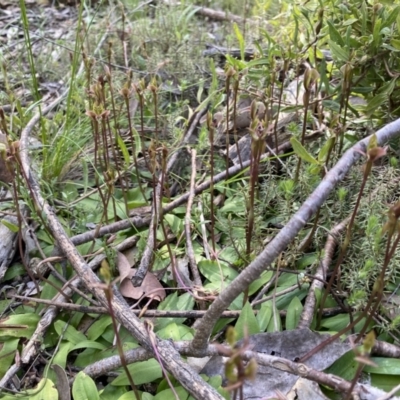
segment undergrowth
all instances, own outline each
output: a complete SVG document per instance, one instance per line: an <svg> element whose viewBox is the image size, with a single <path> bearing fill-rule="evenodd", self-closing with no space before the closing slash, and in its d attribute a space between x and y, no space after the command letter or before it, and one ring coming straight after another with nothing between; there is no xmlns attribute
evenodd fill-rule
<svg viewBox="0 0 400 400"><path fill-rule="evenodd" d="M18 149L18 136L43 100L37 76L62 82L60 92L66 92L65 102L41 117L30 148L32 161L42 192L70 237L95 229L92 239L78 245L79 253L88 260L106 248L108 258L102 265L104 287L111 305L114 279L118 277L115 246L134 236L136 245L125 251L131 266L141 267L152 234L155 239L148 267L167 294L158 298L148 294L127 300L137 308L164 310L202 310L249 265L301 207L344 153L368 132L398 116L397 61L399 6L351 2L336 9L328 2L314 2L300 6L287 2L279 9L271 2L244 1L224 10L245 15L247 24L219 24L202 20L197 7L186 1L179 5L128 3L91 8L83 2L79 7L75 34L57 42L59 52L66 44L69 50L49 62L49 53L55 49L52 41L44 51L33 43L27 24L23 29L25 40L20 50L28 50L28 57L16 60L22 71L30 73L29 96L20 97L13 82L24 80L11 70L7 51L2 52L3 80L0 96L11 106L1 119L5 139L2 145L3 165L10 173L3 185L12 194L1 203L1 211L18 215L18 221L2 220L3 224L21 235L28 217L40 247L24 258L22 246L3 279L7 299L0 302L3 316L29 316L24 333L2 335L12 354L21 346L13 337L27 337L38 321L39 308L32 302L13 304L11 286L24 281L22 264L28 269L31 257L42 261L55 255L57 246L43 216L33 201L28 177L22 175ZM310 283L324 255L324 246L330 231L345 218L351 218L333 256L331 273L325 277L325 293L318 293L320 310L316 309L311 328L324 331L364 333L373 327L379 339L398 344L398 315L386 312L400 285L397 245L398 191L398 142L384 149L371 139L370 147L292 243L228 308L241 314L256 310L249 319L248 334L294 328L300 319L281 318L278 312L303 306ZM114 315L60 311L43 341L46 362L82 369L96 360L138 346L123 328L119 329ZM154 395L168 389L168 377L154 359L147 363L149 374L134 384L128 374L139 373L143 364L136 364L104 388L122 398L130 385L137 398L140 392ZM196 150L196 185L248 161L243 170L214 184L196 196L190 218L192 252L185 238L185 207L181 206L165 213L161 210L189 189L191 148ZM51 300L75 273L63 257L54 259L54 273L46 269L31 278L38 286L32 296ZM191 340L196 333L190 318L155 318L148 332L164 339ZM99 228L135 216L149 218L152 210L158 217L151 233L147 223L137 227L133 224L104 237ZM209 40L220 46L238 46L239 56L217 54L212 58L202 55ZM217 339L229 324L242 330L242 320L221 318L212 331ZM203 114L189 142L183 141L194 117ZM188 263L196 263L201 287L194 283L195 275L186 269ZM339 307L338 317L324 316L324 310ZM72 300L88 306L89 301L74 293ZM240 146L246 134L249 139L247 153ZM249 60L244 52L250 44L255 52ZM172 169L167 165L175 154L180 154ZM6 354L3 365L10 366L14 360ZM42 374L55 380L54 373L47 370ZM282 128L277 124L285 117L289 120ZM259 22L262 14L275 17ZM81 352L78 342L89 343ZM278 30L283 21L287 22L285 30ZM220 380L213 383L222 392ZM248 380L252 371L240 377ZM220 39L221 32L230 32Z"/></svg>

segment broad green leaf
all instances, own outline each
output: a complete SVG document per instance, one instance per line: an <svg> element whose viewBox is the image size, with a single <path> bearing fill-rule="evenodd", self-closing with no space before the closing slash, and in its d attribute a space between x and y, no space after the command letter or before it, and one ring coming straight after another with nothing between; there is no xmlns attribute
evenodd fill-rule
<svg viewBox="0 0 400 400"><path fill-rule="evenodd" d="M108 384L104 389L99 392L100 396L100 400L113 400L117 399L120 400L121 396L122 396L127 393L131 393L124 387L119 387ZM131 397L132 400L135 397Z"/></svg>
<svg viewBox="0 0 400 400"><path fill-rule="evenodd" d="M79 353L74 363L75 367L83 368L92 363L103 359L112 356L119 355L117 348L115 346L111 346L104 350L99 350L91 348L88 348ZM139 346L135 343L129 342L125 342L123 345L123 351L125 352L131 349L137 348ZM100 338L99 341L104 342Z"/></svg>
<svg viewBox="0 0 400 400"><path fill-rule="evenodd" d="M227 199L225 203L220 210L222 214L223 213L234 213L239 215L245 213L246 211L245 202L243 202L243 198L241 197L234 196Z"/></svg>
<svg viewBox="0 0 400 400"><path fill-rule="evenodd" d="M176 400L176 398L174 394L171 389L167 389L158 393L153 399L156 400ZM174 389L177 394L179 399L182 400L187 400L189 396L188 392L181 386L177 386L179 387L174 387Z"/></svg>
<svg viewBox="0 0 400 400"><path fill-rule="evenodd" d="M381 18L377 18L375 21L373 32L373 41L376 49L381 45L382 41L382 35L381 30L382 24L382 20Z"/></svg>
<svg viewBox="0 0 400 400"><path fill-rule="evenodd" d="M134 400L136 399L135 394L133 391L129 391L118 398L118 400ZM154 399L154 396L149 393L145 392L146 393L140 393L139 391L140 395L140 400L150 400ZM99 400L103 400L101 396ZM115 398L115 397L111 399L109 400L114 400Z"/></svg>
<svg viewBox="0 0 400 400"><path fill-rule="evenodd" d="M213 335L217 334L219 332L227 325L235 320L234 318L220 318L215 325L213 329Z"/></svg>
<svg viewBox="0 0 400 400"><path fill-rule="evenodd" d="M207 260L203 260L198 263L198 267L202 275L206 277L210 282L230 282L238 276L238 272L224 263L220 262Z"/></svg>
<svg viewBox="0 0 400 400"><path fill-rule="evenodd" d="M86 340L85 340L73 346L70 350L71 351L79 349L93 348L94 349L102 350L106 349L106 346L103 344L96 341Z"/></svg>
<svg viewBox="0 0 400 400"><path fill-rule="evenodd" d="M170 227L172 232L176 235L179 236L182 232L183 226L183 222L182 218L179 218L179 217L172 214L167 214L163 216L165 217L164 218L167 222Z"/></svg>
<svg viewBox="0 0 400 400"><path fill-rule="evenodd" d="M332 365L327 369L324 372L338 376L349 381L350 381L354 378L358 365L358 363L354 360L355 354L352 350L342 356Z"/></svg>
<svg viewBox="0 0 400 400"><path fill-rule="evenodd" d="M50 281L45 283L42 290L40 294L40 298L46 300L51 300L54 296L58 294L57 286L58 287L62 287L62 284L58 278L51 274L46 280ZM47 307L47 305L43 304L39 304L38 307L38 312L42 311L43 309ZM56 266L56 270L57 269L59 273L61 269L59 265L58 264L58 269ZM50 284L53 283L53 285Z"/></svg>
<svg viewBox="0 0 400 400"><path fill-rule="evenodd" d="M27 395L18 396L14 395L2 394L1 399L4 400L16 400L14 399L23 400L58 400L59 396L56 388L53 382L49 379L43 378L39 383L36 388L23 391Z"/></svg>
<svg viewBox="0 0 400 400"><path fill-rule="evenodd" d="M343 26L348 26L354 24L354 23L359 21L359 19L355 18L351 18L343 22Z"/></svg>
<svg viewBox="0 0 400 400"><path fill-rule="evenodd" d="M179 297L176 292L175 292L167 297L158 305L158 310L192 310L194 305L194 301L193 297L189 293L185 293ZM171 323L182 324L186 318L157 318L155 325L155 330L156 332Z"/></svg>
<svg viewBox="0 0 400 400"><path fill-rule="evenodd" d="M0 377L1 379L8 370L11 364L14 360L15 354L15 352L17 348L19 340L18 338L14 339L10 339L5 341L1 343L0 357L1 361L0 366Z"/></svg>
<svg viewBox="0 0 400 400"><path fill-rule="evenodd" d="M268 65L270 64L270 60L267 58L258 58L260 59L255 59L250 61L247 63L247 67L249 70L256 66L264 65Z"/></svg>
<svg viewBox="0 0 400 400"><path fill-rule="evenodd" d="M99 320L95 321L88 330L87 333L87 338L90 340L95 340L99 338L104 332L106 328L112 324L112 320L110 316L108 315L102 315Z"/></svg>
<svg viewBox="0 0 400 400"><path fill-rule="evenodd" d="M265 332L271 319L272 315L272 301L268 301L263 303L262 303L261 307L256 317L259 324L260 330L260 332Z"/></svg>
<svg viewBox="0 0 400 400"><path fill-rule="evenodd" d="M53 363L58 365L63 368L65 368L68 355L68 354L73 346L73 343L63 341L60 345L57 352L55 356L54 355Z"/></svg>
<svg viewBox="0 0 400 400"><path fill-rule="evenodd" d="M267 332L278 332L282 331L281 317L277 308L272 306L272 314L271 318L267 327Z"/></svg>
<svg viewBox="0 0 400 400"><path fill-rule="evenodd" d="M3 279L3 282L10 280L11 280L17 276L22 275L26 273L26 271L22 263L13 263L7 270L5 275Z"/></svg>
<svg viewBox="0 0 400 400"><path fill-rule="evenodd" d="M54 324L54 328L58 334L59 336L63 335L63 339L70 342L74 345L87 340L86 336L82 333L76 330L73 326L69 325L66 327L67 323L61 320L57 320Z"/></svg>
<svg viewBox="0 0 400 400"><path fill-rule="evenodd" d="M396 50L400 50L400 40L398 39L391 39L390 43L392 47Z"/></svg>
<svg viewBox="0 0 400 400"><path fill-rule="evenodd" d="M249 287L249 296L253 295L255 293L263 286L268 282L269 282L273 275L273 271L264 271L259 278L251 283Z"/></svg>
<svg viewBox="0 0 400 400"><path fill-rule="evenodd" d="M382 24L382 28L389 27L396 21L400 14L400 6L397 6L391 10L389 15L384 19Z"/></svg>
<svg viewBox="0 0 400 400"><path fill-rule="evenodd" d="M126 194L127 195L128 207L131 211L132 210L136 208L144 206L147 204L147 200L143 195L142 191L141 191L139 186L136 187L128 190ZM147 195L145 191L145 196Z"/></svg>
<svg viewBox="0 0 400 400"><path fill-rule="evenodd" d="M72 392L74 400L100 400L100 397L96 385L91 377L82 372L79 372L74 381L72 389Z"/></svg>
<svg viewBox="0 0 400 400"><path fill-rule="evenodd" d="M170 323L170 324L165 327L165 328L158 330L157 331L157 335L162 339L171 339L175 341L184 340L192 340L193 338L193 329L192 329L187 326L179 324L179 325L175 323Z"/></svg>
<svg viewBox="0 0 400 400"><path fill-rule="evenodd" d="M30 390L26 391L30 394L26 397L30 400L45 400L52 399L56 400L59 398L57 390L53 382L49 379L43 378L39 383L37 387L37 388Z"/></svg>
<svg viewBox="0 0 400 400"><path fill-rule="evenodd" d="M1 219L1 221L0 222L5 226L11 231L15 233L17 233L19 230L19 226L14 224L6 219Z"/></svg>
<svg viewBox="0 0 400 400"><path fill-rule="evenodd" d="M33 313L29 313L27 314L17 314L11 315L0 320L1 327L0 332L0 337L8 337L6 336L15 337L23 337L30 338L36 328L37 324L40 319L40 316ZM10 327L7 326L10 325Z"/></svg>
<svg viewBox="0 0 400 400"><path fill-rule="evenodd" d="M397 387L400 383L400 376L398 375L388 375L372 373L370 374L371 384L373 387L377 387L387 392L391 391L393 388ZM393 395L395 396L399 396L400 394L400 390L399 390ZM392 397L393 399L396 398L396 399L399 397Z"/></svg>
<svg viewBox="0 0 400 400"><path fill-rule="evenodd" d="M154 381L162 377L162 371L160 366L155 359L151 359L146 361L141 362L137 362L128 366L128 369L133 379L135 385L141 385L145 383L149 383ZM111 384L115 386L122 386L129 385L129 381L127 376L125 372L122 372L121 375L114 379Z"/></svg>
<svg viewBox="0 0 400 400"><path fill-rule="evenodd" d="M244 338L247 334L247 336L255 334L260 333L260 327L249 302L247 302L244 306L236 323L235 328L237 335L238 340Z"/></svg>
<svg viewBox="0 0 400 400"><path fill-rule="evenodd" d="M323 163L326 161L326 158L330 150L334 144L335 142L335 137L330 137L325 143L321 149L318 155L318 162Z"/></svg>
<svg viewBox="0 0 400 400"><path fill-rule="evenodd" d="M292 300L287 310L286 321L286 330L291 330L296 329L298 323L303 309L303 306L298 297L297 296L292 299Z"/></svg>
<svg viewBox="0 0 400 400"><path fill-rule="evenodd" d="M292 146L294 151L302 160L312 164L316 164L317 165L319 164L317 160L312 156L309 154L305 148L295 137L290 137L290 142Z"/></svg>
<svg viewBox="0 0 400 400"><path fill-rule="evenodd" d="M321 326L328 329L328 330L337 332L343 329L350 324L350 319L348 315L346 314L342 314L327 318L321 320ZM363 318L354 328L355 332L359 332L361 330L365 323L365 318ZM353 316L353 320L357 318L359 314L357 313Z"/></svg>
<svg viewBox="0 0 400 400"><path fill-rule="evenodd" d="M348 50L345 49L336 44L334 41L330 40L328 40L328 44L330 49L332 53L333 58L339 61L343 62L347 62L349 59L349 54Z"/></svg>
<svg viewBox="0 0 400 400"><path fill-rule="evenodd" d="M367 365L364 367L364 371L375 374L396 375L400 376L400 359L394 358L371 357L371 361L378 365L374 367Z"/></svg>
<svg viewBox="0 0 400 400"><path fill-rule="evenodd" d="M298 297L300 299L298 300L303 300L307 294L309 290L309 284L303 284L300 289L296 288L290 292L284 295L277 297L276 302L276 306L278 310L283 310L287 309L287 308L294 297ZM280 288L278 288L276 292L280 292Z"/></svg>
<svg viewBox="0 0 400 400"><path fill-rule="evenodd" d="M329 27L329 33L330 39L334 42L338 44L336 45L343 47L344 45L345 44L341 34L338 32L333 22L329 20L326 21Z"/></svg>
<svg viewBox="0 0 400 400"><path fill-rule="evenodd" d="M373 113L376 109L389 100L387 94L383 93L382 93L374 96L368 103L364 110L365 113L369 115Z"/></svg>
<svg viewBox="0 0 400 400"><path fill-rule="evenodd" d="M307 267L315 263L319 260L320 256L321 255L317 252L313 252L315 253L310 253L306 254L296 261L296 269L299 270L303 270Z"/></svg>

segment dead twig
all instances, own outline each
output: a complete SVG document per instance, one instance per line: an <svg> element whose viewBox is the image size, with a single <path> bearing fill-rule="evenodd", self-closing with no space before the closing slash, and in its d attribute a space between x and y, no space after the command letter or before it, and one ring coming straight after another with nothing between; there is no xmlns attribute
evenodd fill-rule
<svg viewBox="0 0 400 400"><path fill-rule="evenodd" d="M187 255L189 259L189 263L194 283L199 287L201 287L202 283L195 258L193 246L191 236L191 212L194 198L195 194L194 187L195 189L196 167L196 149L191 149L192 157L192 170L189 195L186 212L184 224L185 224L186 248Z"/></svg>

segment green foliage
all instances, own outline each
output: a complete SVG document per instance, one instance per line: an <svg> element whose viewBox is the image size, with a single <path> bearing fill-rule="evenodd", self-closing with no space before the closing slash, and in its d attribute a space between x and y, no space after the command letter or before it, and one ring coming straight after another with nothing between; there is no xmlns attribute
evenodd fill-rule
<svg viewBox="0 0 400 400"><path fill-rule="evenodd" d="M135 0L123 0L130 14L120 9L121 17L110 24L109 16L100 18L81 2L76 29L62 45L73 50L49 60L50 48L34 56L24 1L21 5L25 50L17 63L29 62L23 74L16 67L11 80L16 87L31 87L32 104L24 105L11 84L6 60L2 63L5 91L0 94L4 104L13 105L5 122L14 141L42 102L38 77L62 82L69 88L66 103L40 119L38 145L29 150L43 192L69 236L128 218L130 213L152 204L156 183L165 178L162 203L168 205L172 193L184 193L188 188L189 165L182 156L181 166L164 176L164 166L177 149L194 112L208 108L213 115L228 104L232 107L235 89L238 102L251 95L269 109L265 119L252 118L251 124L264 127L271 140L276 118L294 113L297 117L282 129L293 150L261 162L255 174L254 164L248 169L202 193L198 208L193 207L190 219L193 245L203 287L195 289L213 298L230 285L300 207L345 150L365 135L366 128L378 126L400 115L398 83L400 40L400 6L398 2L310 1L301 5L267 0L249 4L241 2L216 2L226 11L258 15L257 24L247 15L249 23L212 26L196 15L198 8L189 2L174 5L158 4L150 7ZM264 271L249 287L246 295L240 294L228 308L241 311L237 319L220 319L213 330L216 335L228 324L234 325L239 339L260 332L296 329L309 288L307 276L314 274L331 228L353 213L362 180L362 171L355 167L297 238L280 257L280 274L273 283L274 270ZM355 318L365 308L385 260L387 233L383 228L389 203L394 202L398 193L398 143L391 143L390 159L372 169L354 221L350 243L341 266L340 289L345 305L356 308ZM40 344L53 355L52 364L82 368L106 357L119 354L114 346L115 333L110 316L61 311ZM154 300L148 307L166 311L198 309L200 302L174 282L169 251L178 259L188 252L184 234L184 208L161 215L168 234L157 228L153 272L165 273L162 283L174 290L158 305ZM23 304L11 311L11 300L0 301L3 318L0 331L2 364L0 377L6 373L22 343L19 339L31 338L45 305ZM142 399L175 398L162 377L160 365L153 359L128 366L136 385L143 385ZM75 399L132 399L125 372L99 392L95 381L81 372L76 376L72 390ZM54 254L54 240L32 200L31 189L23 176L17 176L15 197L29 209L43 255L36 251L32 256L44 258ZM134 258L139 261L150 233L146 227L125 230L106 240L98 238L77 248L82 255L89 257L106 246L109 256L114 251L111 247L134 234L140 237ZM197 143L190 143L198 152L196 181L213 167L215 175L227 169L225 156L210 157L209 131L202 125ZM192 340L194 331L188 318L157 318L153 321L155 333L163 340ZM364 367L374 382L397 384L395 361L374 359L378 367ZM216 35L224 46L238 45L240 56L204 58L202 44ZM400 283L398 251L394 253L384 276L382 291L394 291ZM54 275L45 273L46 282L38 281L40 299L52 300L65 283ZM350 352L335 363L330 372L352 380L357 364ZM43 379L36 389L27 391L21 398L59 398L51 380ZM337 332L350 324L348 314L322 318L319 329ZM25 271L21 264L13 263L3 279L12 285ZM305 78L296 83L296 102L289 102L285 88L299 77L301 69L306 69ZM399 326L399 316L376 327L383 336ZM119 329L124 351L138 347L124 328ZM75 275L70 266L56 265L56 271L68 280ZM1 224L17 234L22 228L2 218ZM210 234L218 238L209 258L206 254ZM250 306L265 284L269 287L261 297L261 306ZM174 387L182 399L191 397L177 382ZM100 46L98 36L107 30L109 44ZM245 52L251 43L257 50L249 61ZM211 378L208 382L221 391L221 378ZM10 213L12 202L1 202L0 210ZM313 107L306 107L304 90L312 98ZM317 132L324 134L310 141L301 139ZM325 307L336 305L332 296L325 303ZM365 319L355 326L356 333L362 329ZM80 60L84 60L84 72L78 72ZM305 251L302 245L310 234L310 241ZM344 238L334 236L343 247ZM286 311L286 318L281 318L280 311ZM78 294L69 299L77 303ZM249 195L249 178L253 185Z"/></svg>

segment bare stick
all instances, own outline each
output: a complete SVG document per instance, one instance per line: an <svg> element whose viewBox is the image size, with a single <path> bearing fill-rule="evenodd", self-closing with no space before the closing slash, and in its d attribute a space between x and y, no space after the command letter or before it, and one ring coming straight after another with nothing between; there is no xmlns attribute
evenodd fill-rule
<svg viewBox="0 0 400 400"><path fill-rule="evenodd" d="M186 248L192 275L195 284L201 288L202 284L200 276L195 258L193 246L191 236L191 213L195 191L194 192L196 173L196 150L192 148L192 171L191 178L189 195L186 212L185 219L185 228L186 244Z"/></svg>
<svg viewBox="0 0 400 400"><path fill-rule="evenodd" d="M324 249L324 256L315 274L316 279L314 279L310 287L300 319L297 328L309 328L312 322L316 303L316 298L315 294L316 290L322 290L324 285L329 267L333 257L335 248L337 244L337 237L347 226L350 220L350 216L349 216L333 228L329 233Z"/></svg>

